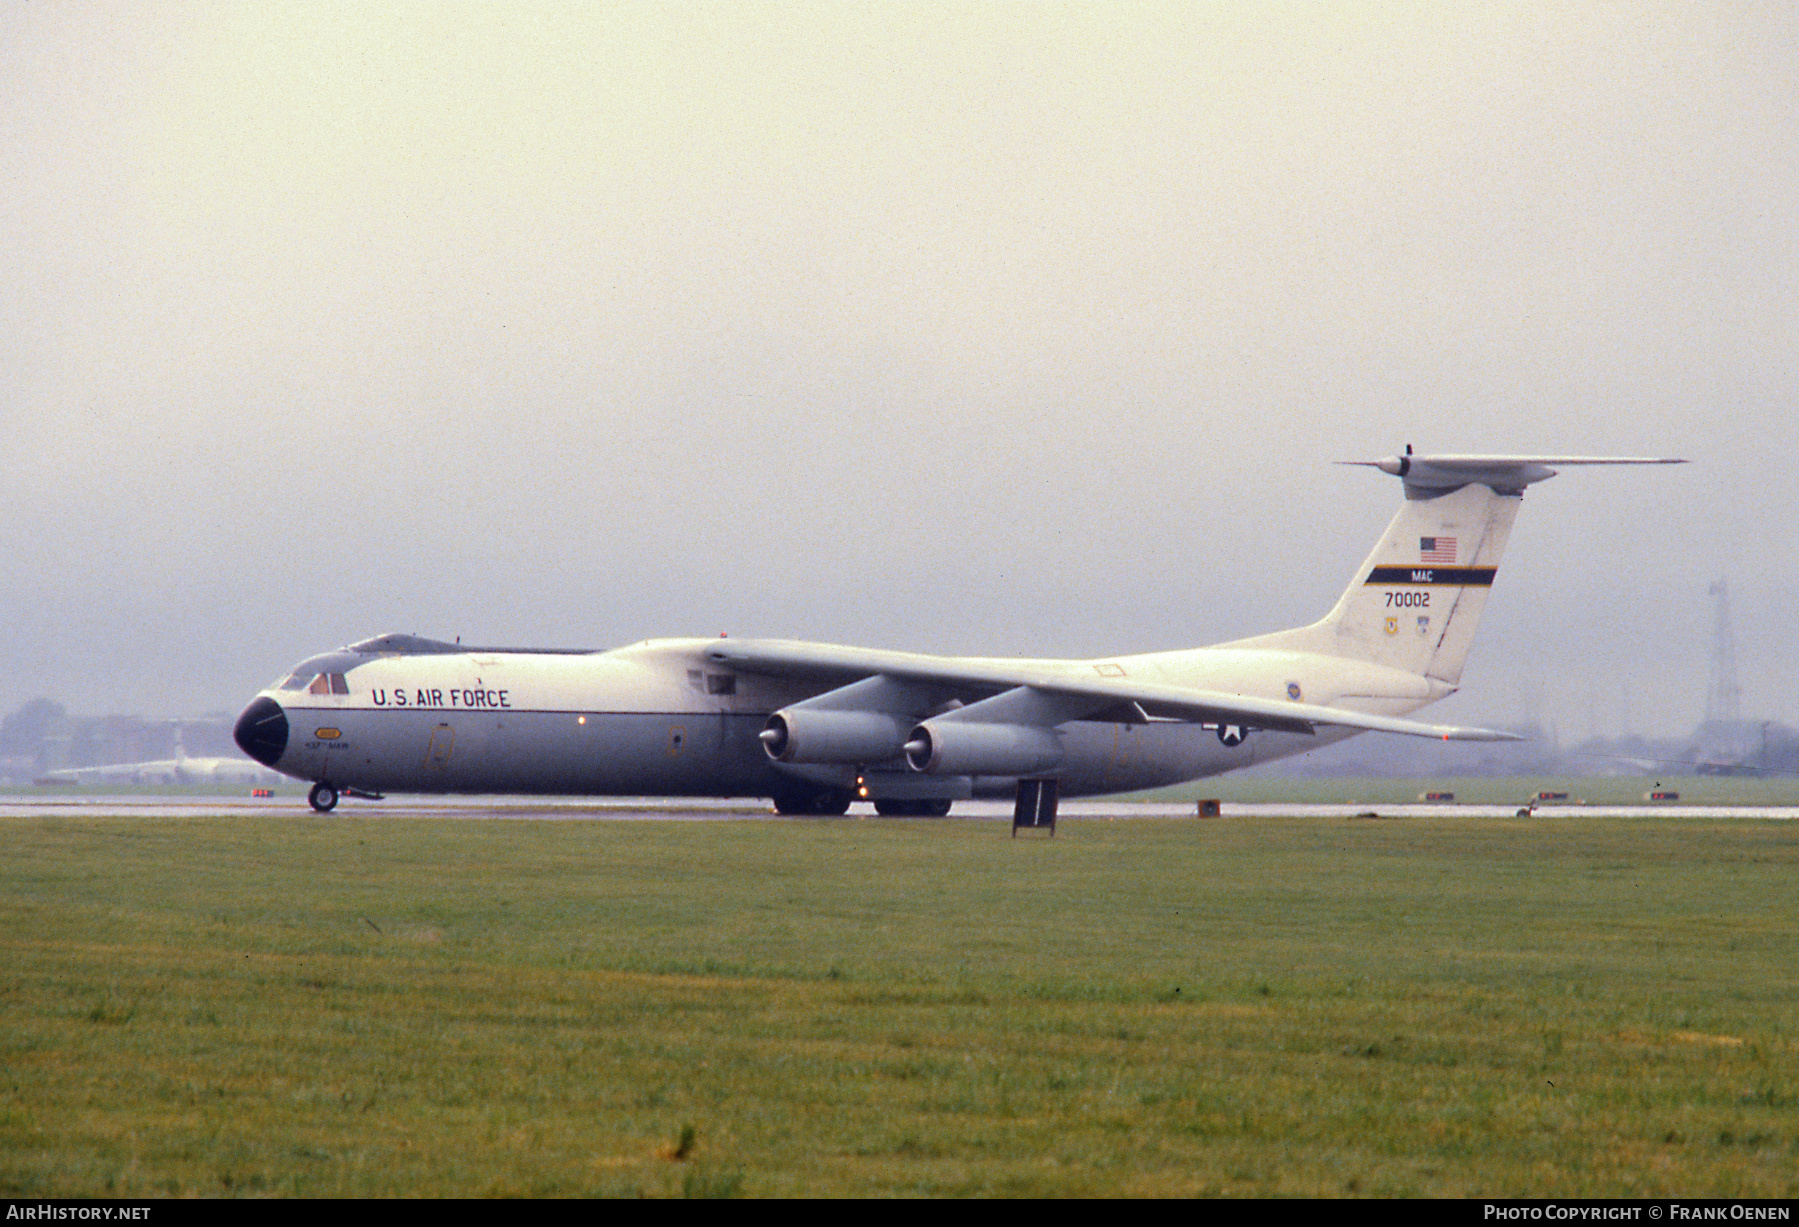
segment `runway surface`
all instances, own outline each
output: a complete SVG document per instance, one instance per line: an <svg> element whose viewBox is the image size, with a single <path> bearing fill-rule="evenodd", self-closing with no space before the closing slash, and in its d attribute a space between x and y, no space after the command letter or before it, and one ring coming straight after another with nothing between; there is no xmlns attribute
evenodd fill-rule
<svg viewBox="0 0 1799 1227"><path fill-rule="evenodd" d="M0 796L0 819L42 817L188 817L234 815L313 820L398 819L744 821L838 822L876 816L864 805L842 818L780 817L763 801L672 798L584 798L393 796L378 802L345 798L331 814L315 814L300 797L106 795ZM1225 802L1220 806L1222 819L1293 816L1327 819L1400 819L1408 817L1505 817L1521 811L1517 804L1347 803L1313 804ZM1676 804L1600 805L1549 803L1534 806L1536 818L1618 817L1708 819L1791 819L1799 816L1799 806L1704 806ZM1196 804L1083 799L1062 802L1058 818L1071 821L1196 817ZM948 819L913 818L894 821L1010 820L1011 802L963 800Z"/></svg>

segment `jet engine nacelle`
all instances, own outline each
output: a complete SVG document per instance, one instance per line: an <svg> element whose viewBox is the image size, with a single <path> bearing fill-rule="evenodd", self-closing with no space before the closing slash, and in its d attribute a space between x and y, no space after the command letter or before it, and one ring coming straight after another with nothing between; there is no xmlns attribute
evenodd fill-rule
<svg viewBox="0 0 1799 1227"><path fill-rule="evenodd" d="M1050 728L1032 725L981 723L970 721L928 721L915 727L904 746L908 762L914 771L936 774L999 776L1031 775L1052 769L1060 764L1064 755L1060 739Z"/></svg>
<svg viewBox="0 0 1799 1227"><path fill-rule="evenodd" d="M759 736L769 757L781 763L847 764L871 764L893 759L902 753L907 724L900 718L883 712L798 708L786 708L771 715Z"/></svg>

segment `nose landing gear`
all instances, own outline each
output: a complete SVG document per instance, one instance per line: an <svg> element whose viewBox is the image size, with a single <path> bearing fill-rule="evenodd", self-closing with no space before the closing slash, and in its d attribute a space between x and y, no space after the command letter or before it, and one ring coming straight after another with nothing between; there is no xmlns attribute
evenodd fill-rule
<svg viewBox="0 0 1799 1227"><path fill-rule="evenodd" d="M334 787L322 781L313 785L308 794L308 801L314 810L321 813L330 812L339 801L339 791Z"/></svg>

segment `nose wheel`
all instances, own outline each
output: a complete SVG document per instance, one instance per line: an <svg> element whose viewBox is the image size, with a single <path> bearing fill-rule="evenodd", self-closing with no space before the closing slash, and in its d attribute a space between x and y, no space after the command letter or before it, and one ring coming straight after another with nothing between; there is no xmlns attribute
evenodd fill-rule
<svg viewBox="0 0 1799 1227"><path fill-rule="evenodd" d="M339 791L328 783L320 782L314 784L308 795L309 803L315 811L322 813L330 812L338 803Z"/></svg>

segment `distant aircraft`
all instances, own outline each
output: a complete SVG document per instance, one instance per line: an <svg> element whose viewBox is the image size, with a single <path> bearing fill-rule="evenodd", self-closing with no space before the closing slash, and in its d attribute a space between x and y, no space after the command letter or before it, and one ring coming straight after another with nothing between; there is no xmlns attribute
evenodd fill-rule
<svg viewBox="0 0 1799 1227"><path fill-rule="evenodd" d="M174 759L58 769L47 773L35 782L42 784L186 784L209 783L266 783L280 778L265 767L237 758L187 756L183 734L177 729Z"/></svg>
<svg viewBox="0 0 1799 1227"><path fill-rule="evenodd" d="M768 639L665 639L608 651L472 647L388 633L304 661L249 703L234 727L237 744L255 760L312 784L311 806L328 812L343 794L378 798L381 792L770 797L780 814L842 814L859 799L886 815L944 815L962 797L1015 797L1019 813L1053 818L1058 797L1112 793L1170 785L1297 754L1370 730L1449 740L1516 740L1508 733L1414 722L1405 715L1454 692L1526 486L1555 475L1555 466L1681 463L1648 458L1415 455L1360 462L1402 479L1407 499L1334 608L1318 623L1205 648L1078 660L943 657Z"/></svg>

